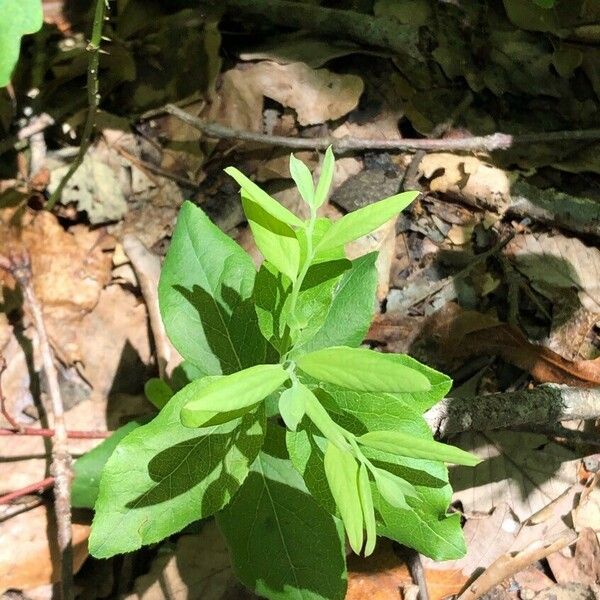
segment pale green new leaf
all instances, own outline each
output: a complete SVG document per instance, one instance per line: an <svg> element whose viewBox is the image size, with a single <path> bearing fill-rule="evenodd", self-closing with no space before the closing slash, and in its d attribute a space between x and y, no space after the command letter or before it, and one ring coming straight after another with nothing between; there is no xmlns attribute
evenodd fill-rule
<svg viewBox="0 0 600 600"><path fill-rule="evenodd" d="M295 347L291 354L292 358L317 350L333 346L357 346L363 341L371 323L375 311L376 303L377 272L375 266L378 253L371 253L352 261L351 268L344 273L333 291L333 299L329 306L324 319L314 334L303 343Z"/></svg>
<svg viewBox="0 0 600 600"><path fill-rule="evenodd" d="M326 200L330 189L334 174L335 160L331 146L327 148L321 169L320 177L316 189L314 197L314 207L319 208Z"/></svg>
<svg viewBox="0 0 600 600"><path fill-rule="evenodd" d="M332 419L328 413L311 390L303 384L299 383L298 387L302 389L305 399L305 403L306 415L329 441L341 448L347 448L348 444L343 435L340 428Z"/></svg>
<svg viewBox="0 0 600 600"><path fill-rule="evenodd" d="M404 192L359 209L346 215L334 223L317 245L317 249L321 251L332 248L342 246L373 231L398 214L405 208L418 196L418 192Z"/></svg>
<svg viewBox="0 0 600 600"><path fill-rule="evenodd" d="M186 201L180 211L172 240L163 265L159 285L159 296L161 315L170 339L184 358L196 366L203 375L214 375L230 373L265 361L266 343L260 332L256 315L250 298L256 273L252 260L235 242L216 227L202 210Z"/></svg>
<svg viewBox="0 0 600 600"><path fill-rule="evenodd" d="M235 179L250 200L259 205L268 213L276 219L291 226L298 227L302 227L303 223L299 218L273 198L237 169L233 167L226 167L225 172Z"/></svg>
<svg viewBox="0 0 600 600"><path fill-rule="evenodd" d="M144 386L144 393L147 399L158 409L162 409L174 393L170 386L162 379L158 378L150 378Z"/></svg>
<svg viewBox="0 0 600 600"><path fill-rule="evenodd" d="M395 507L403 509L410 510L410 507L405 500L405 496L419 498L414 486L409 483L405 480L384 469L375 468L374 473L376 485L381 496L390 504Z"/></svg>
<svg viewBox="0 0 600 600"><path fill-rule="evenodd" d="M229 505L217 515L217 521L228 543L235 572L241 581L257 594L270 600L343 600L346 592L346 571L343 530L338 521L318 504L308 492L302 478L287 459L279 458L262 451L254 463L250 474Z"/></svg>
<svg viewBox="0 0 600 600"><path fill-rule="evenodd" d="M226 414L225 420L220 422L226 422L249 410L273 392L288 379L289 375L279 363L270 365L257 365L229 375L213 378L208 383L203 379L192 382L176 394L177 400L182 399L181 422L185 427L200 427L209 423L213 424L219 422L213 419L219 415Z"/></svg>
<svg viewBox="0 0 600 600"><path fill-rule="evenodd" d="M153 421L132 431L119 444L108 460L102 474L89 545L90 553L95 557L104 558L138 549L143 545L158 542L193 522L214 514L229 502L244 480L263 443L265 430L264 410L262 406L242 418L224 425L201 429L185 428L180 421L180 412L185 398L173 397Z"/></svg>
<svg viewBox="0 0 600 600"><path fill-rule="evenodd" d="M275 218L258 204L249 200L246 192L242 190L242 205L258 248L266 260L273 264L278 270L294 281L298 273L300 257L300 247L294 231L289 225Z"/></svg>
<svg viewBox="0 0 600 600"><path fill-rule="evenodd" d="M290 154L290 161L289 166L291 175L296 184L301 196L306 203L311 206L314 206L315 202L315 190L311 172L306 165L292 154Z"/></svg>
<svg viewBox="0 0 600 600"><path fill-rule="evenodd" d="M381 451L402 456L421 459L442 461L459 465L474 466L481 462L480 458L459 448L431 440L421 438L398 431L369 431L356 439L359 443Z"/></svg>
<svg viewBox="0 0 600 600"><path fill-rule="evenodd" d="M365 557L371 555L375 548L376 542L376 522L368 471L364 463L361 463L358 475L358 487L366 535L366 540L364 553Z"/></svg>
<svg viewBox="0 0 600 600"><path fill-rule="evenodd" d="M34 33L41 28L43 21L42 0L0 0L0 88L8 85L13 70L18 60L22 35Z"/></svg>
<svg viewBox="0 0 600 600"><path fill-rule="evenodd" d="M354 457L348 452L340 449L334 444L328 443L324 457L324 464L325 472L330 489L340 513L351 548L356 554L360 554L363 544L363 533L364 523L358 486L358 465Z"/></svg>
<svg viewBox="0 0 600 600"><path fill-rule="evenodd" d="M370 392L387 392L391 393L428 391L432 387L427 377L418 371L405 365L401 355L380 353L371 350L338 346L315 351L296 358L298 367L313 378L340 386L347 389Z"/></svg>
<svg viewBox="0 0 600 600"><path fill-rule="evenodd" d="M306 413L307 395L310 391L305 386L296 384L290 388L283 391L280 396L278 405L280 414L287 428L292 431L296 431L298 425Z"/></svg>

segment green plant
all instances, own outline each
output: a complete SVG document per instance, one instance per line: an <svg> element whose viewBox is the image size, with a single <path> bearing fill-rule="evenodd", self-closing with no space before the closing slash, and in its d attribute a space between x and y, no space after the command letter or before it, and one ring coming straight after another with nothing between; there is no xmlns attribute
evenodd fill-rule
<svg viewBox="0 0 600 600"><path fill-rule="evenodd" d="M190 202L183 206L162 271L159 290L162 315L169 336L186 361L168 384L155 381L146 388L161 411L154 420L126 434L106 463L100 483L89 549L95 557L106 557L164 539L190 523L215 514L230 547L235 570L246 585L267 598L344 598L346 582L344 531L354 552L372 553L378 533L403 543L437 559L457 558L465 551L458 515L446 514L451 494L445 462L474 466L479 460L460 449L436 442L421 414L449 392L451 379L405 355L387 354L359 348L373 315L376 280L374 253L349 262L344 255L345 244L374 230L406 207L418 194L407 191L349 214L333 223L316 215L326 198L334 172L334 155L328 149L316 189L309 169L292 155L289 168L311 215L303 222L233 167L225 170L240 184L243 207L257 244L265 260L257 273L249 256Z"/></svg>
<svg viewBox="0 0 600 600"><path fill-rule="evenodd" d="M21 39L22 35L33 33L39 30L42 25L43 16L41 0L0 0L0 88L8 85L13 70L18 59Z"/></svg>

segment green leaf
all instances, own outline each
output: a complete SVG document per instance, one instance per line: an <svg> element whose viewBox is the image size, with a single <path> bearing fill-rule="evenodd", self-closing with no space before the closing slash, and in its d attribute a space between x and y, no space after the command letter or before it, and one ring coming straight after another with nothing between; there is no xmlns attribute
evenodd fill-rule
<svg viewBox="0 0 600 600"><path fill-rule="evenodd" d="M406 365L402 355L380 353L371 350L339 346L319 350L303 355L295 359L299 368L313 378L354 390L380 392L417 392L430 390L431 386L427 377L418 371Z"/></svg>
<svg viewBox="0 0 600 600"><path fill-rule="evenodd" d="M328 443L324 457L324 464L325 472L330 489L340 513L351 548L356 554L360 554L363 544L363 528L364 524L360 496L358 488L358 465L355 458L347 451L342 450L332 443Z"/></svg>
<svg viewBox="0 0 600 600"><path fill-rule="evenodd" d="M288 460L261 452L252 467L252 471L230 504L217 515L217 521L228 542L236 574L245 585L259 595L270 600L344 600L346 589L346 571L342 529L336 522L307 492L304 482Z"/></svg>
<svg viewBox="0 0 600 600"><path fill-rule="evenodd" d="M284 305L289 295L290 285L289 279L285 277L277 270L275 266L267 262L263 262L257 274L253 295L253 299L260 329L264 337L282 354L286 351L284 337L284 321L282 314Z"/></svg>
<svg viewBox="0 0 600 600"><path fill-rule="evenodd" d="M395 540L437 560L457 558L465 553L465 545L458 515L447 516L446 512L453 493L448 483L448 470L443 462L403 457L371 449L365 446L362 452L377 466L410 483L418 493L418 499L405 496L410 509L402 510L385 501L376 487L371 486L376 510L378 533ZM338 424L356 435L360 435L370 430L399 430L428 439L433 439L431 431L421 414L395 395L354 392L326 385L326 390L316 389L315 393L330 415ZM326 442L304 419L296 432L287 432L286 441L290 457L294 465L302 475L312 495L327 511L334 512L335 506L327 485L323 464L323 454Z"/></svg>
<svg viewBox="0 0 600 600"><path fill-rule="evenodd" d="M347 448L348 445L339 427L332 419L327 411L322 405L312 391L303 384L299 383L298 387L302 389L305 397L305 402L306 414L323 435L331 442L341 448Z"/></svg>
<svg viewBox="0 0 600 600"><path fill-rule="evenodd" d="M380 494L388 503L397 508L411 510L405 499L405 496L418 497L416 490L412 485L403 479L384 469L375 468L374 474L376 485Z"/></svg>
<svg viewBox="0 0 600 600"><path fill-rule="evenodd" d="M271 365L257 365L229 375L213 378L207 383L204 379L193 381L174 396L178 399L182 398L181 423L187 427L198 427L203 426L210 422L215 416L228 413L239 417L238 411L246 412L263 400L287 380L290 376L279 363ZM226 422L232 419L226 418Z"/></svg>
<svg viewBox="0 0 600 600"><path fill-rule="evenodd" d="M71 492L71 505L76 508L93 508L97 498L101 473L107 461L120 441L129 433L140 426L140 422L132 421L116 430L112 435L103 441L97 446L77 459L74 463L73 468L74 475Z"/></svg>
<svg viewBox="0 0 600 600"><path fill-rule="evenodd" d="M357 438L358 442L381 451L407 457L441 461L458 465L475 466L481 462L480 458L459 448L431 440L423 439L398 431L370 431Z"/></svg>
<svg viewBox="0 0 600 600"><path fill-rule="evenodd" d="M306 165L292 154L290 154L290 162L289 166L291 175L296 184L303 199L309 206L314 206L315 202L315 192L312 175L310 171Z"/></svg>
<svg viewBox="0 0 600 600"><path fill-rule="evenodd" d="M42 0L1 0L0 5L0 88L8 85L14 68L18 60L21 40L22 35L34 33L41 28L43 21Z"/></svg>
<svg viewBox="0 0 600 600"><path fill-rule="evenodd" d="M180 212L169 250L162 269L159 286L159 295L161 314L171 341L184 358L194 364L205 375L227 374L265 361L266 343L260 332L256 315L250 298L256 273L251 259L238 245L215 226L201 209L186 201Z"/></svg>
<svg viewBox="0 0 600 600"><path fill-rule="evenodd" d="M330 189L334 174L335 166L335 160L331 146L327 148L321 169L320 177L316 189L314 197L314 207L319 208L326 200Z"/></svg>
<svg viewBox="0 0 600 600"><path fill-rule="evenodd" d="M298 425L304 416L306 411L307 397L307 388L302 385L295 384L290 388L281 393L279 400L279 412L287 428L292 431L296 431Z"/></svg>
<svg viewBox="0 0 600 600"><path fill-rule="evenodd" d="M296 324L299 328L298 333L294 340L294 346L300 345L306 340L311 339L324 323L331 305L335 298L336 289L344 272L352 263L344 259L333 260L312 265L308 270L299 294L295 312ZM284 318L289 319L289 302L284 307Z"/></svg>
<svg viewBox="0 0 600 600"><path fill-rule="evenodd" d="M346 215L334 223L317 245L317 249L322 251L344 245L373 231L398 214L405 208L418 196L418 192L404 192L359 209Z"/></svg>
<svg viewBox="0 0 600 600"><path fill-rule="evenodd" d="M162 409L174 393L170 386L163 380L159 378L151 378L146 383L144 387L144 393L148 400L158 409Z"/></svg>
<svg viewBox="0 0 600 600"><path fill-rule="evenodd" d="M185 398L174 397L152 422L133 431L122 440L107 462L102 475L89 545L92 556L103 558L135 550L146 544L158 542L196 520L210 516L228 504L244 480L263 443L265 427L263 406L235 421L222 425L201 429L185 428L180 421L180 412Z"/></svg>
<svg viewBox="0 0 600 600"><path fill-rule="evenodd" d="M237 169L233 167L226 167L225 172L235 179L250 200L255 203L277 220L295 227L303 227L304 223L296 216L249 179Z"/></svg>
<svg viewBox="0 0 600 600"><path fill-rule="evenodd" d="M325 317L316 332L305 342L297 346L291 354L292 358L313 351L333 346L358 346L363 340L368 330L372 320L376 305L375 296L377 284L377 275L375 264L377 253L371 253L353 261L349 270L345 272L333 292L333 301L329 304Z"/></svg>
<svg viewBox="0 0 600 600"><path fill-rule="evenodd" d="M258 248L266 260L273 264L278 270L294 281L298 273L300 257L300 247L294 231L289 225L275 218L259 205L249 200L245 192L242 192L242 205Z"/></svg>
<svg viewBox="0 0 600 600"><path fill-rule="evenodd" d="M366 535L366 539L364 555L368 556L372 554L375 548L376 542L376 522L371 488L368 471L364 463L361 463L358 475L358 487L360 500Z"/></svg>

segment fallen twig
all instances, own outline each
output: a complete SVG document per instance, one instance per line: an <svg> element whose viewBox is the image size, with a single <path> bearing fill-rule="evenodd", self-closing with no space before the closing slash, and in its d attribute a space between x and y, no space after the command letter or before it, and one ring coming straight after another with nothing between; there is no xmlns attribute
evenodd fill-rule
<svg viewBox="0 0 600 600"><path fill-rule="evenodd" d="M446 398L434 406L424 416L436 436L443 438L466 431L488 431L496 429L515 428L520 426L555 423L565 420L583 419L587 420L600 418L600 388L577 388L556 384L546 384L527 390L490 394L467 398Z"/></svg>
<svg viewBox="0 0 600 600"><path fill-rule="evenodd" d="M1 496L0 497L0 505L4 505L9 504L15 500L27 495L35 493L40 493L48 489L54 485L55 481L54 477L50 476L42 480Z"/></svg>
<svg viewBox="0 0 600 600"><path fill-rule="evenodd" d="M54 423L54 434L52 438L52 450L51 473L54 479L55 517L56 515L58 544L61 555L61 599L71 600L73 596L73 564L70 491L72 474L71 467L71 458L68 448L68 439L64 416L64 407L58 382L58 377L44 322L42 309L38 301L33 287L29 257L24 253L20 255L14 254L11 259L1 258L0 267L7 268L20 286L24 301L31 314L38 338L43 368L47 381L50 406L46 408L47 414L52 416Z"/></svg>
<svg viewBox="0 0 600 600"><path fill-rule="evenodd" d="M6 428L0 428L0 436L34 436L52 438L55 434L55 430L48 428L35 428L18 426L20 427ZM104 439L111 436L113 431L79 430L66 430L67 437L71 439Z"/></svg>
<svg viewBox="0 0 600 600"><path fill-rule="evenodd" d="M28 139L42 132L47 128L55 123L55 119L47 113L43 113L38 116L32 118L16 135L6 138L0 142L0 155L12 149L19 150L23 149L26 145Z"/></svg>
<svg viewBox="0 0 600 600"><path fill-rule="evenodd" d="M79 151L76 158L49 199L46 208L50 211L59 199L65 186L81 164L90 145L95 122L96 114L100 102L98 79L98 74L100 54L100 47L102 36L102 31L106 7L106 0L96 0L91 39L86 49L90 52L87 73L88 110L80 145Z"/></svg>
<svg viewBox="0 0 600 600"><path fill-rule="evenodd" d="M175 116L192 127L201 131L207 136L219 139L233 139L297 149L324 150L330 146L338 154L361 150L382 150L440 152L446 151L453 152L490 152L498 150L506 150L516 145L571 141L591 141L600 139L600 129L560 131L515 136L504 133L497 133L485 136L473 136L461 138L429 139L363 139L350 136L309 138L278 136L243 130L236 130L217 123L208 123L192 115L172 104L166 104L165 111Z"/></svg>

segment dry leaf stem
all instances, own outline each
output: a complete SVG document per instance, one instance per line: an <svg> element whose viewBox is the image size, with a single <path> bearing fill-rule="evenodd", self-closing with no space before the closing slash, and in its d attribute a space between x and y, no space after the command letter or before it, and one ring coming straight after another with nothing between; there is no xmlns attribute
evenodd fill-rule
<svg viewBox="0 0 600 600"><path fill-rule="evenodd" d="M61 600L71 600L73 596L73 561L71 511L71 495L72 461L68 447L68 439L64 415L64 407L58 381L58 376L47 334L41 306L38 301L33 287L30 261L26 254L14 255L9 262L10 272L17 281L23 295L24 303L30 311L38 338L41 358L48 388L49 406L46 413L53 415L54 433L52 440L51 474L54 478L54 494L58 544L61 557ZM2 261L1 266L6 267L6 262Z"/></svg>
<svg viewBox="0 0 600 600"><path fill-rule="evenodd" d="M489 152L508 149L515 145L519 145L571 141L592 141L600 139L600 129L594 129L559 131L515 136L499 132L484 136L472 136L460 138L430 139L363 139L350 136L309 138L280 136L230 128L217 123L208 123L172 104L167 104L164 111L171 114L192 127L201 131L208 137L220 139L232 139L296 149L323 150L330 146L336 154L343 154L351 151L366 150L383 150L439 152Z"/></svg>

